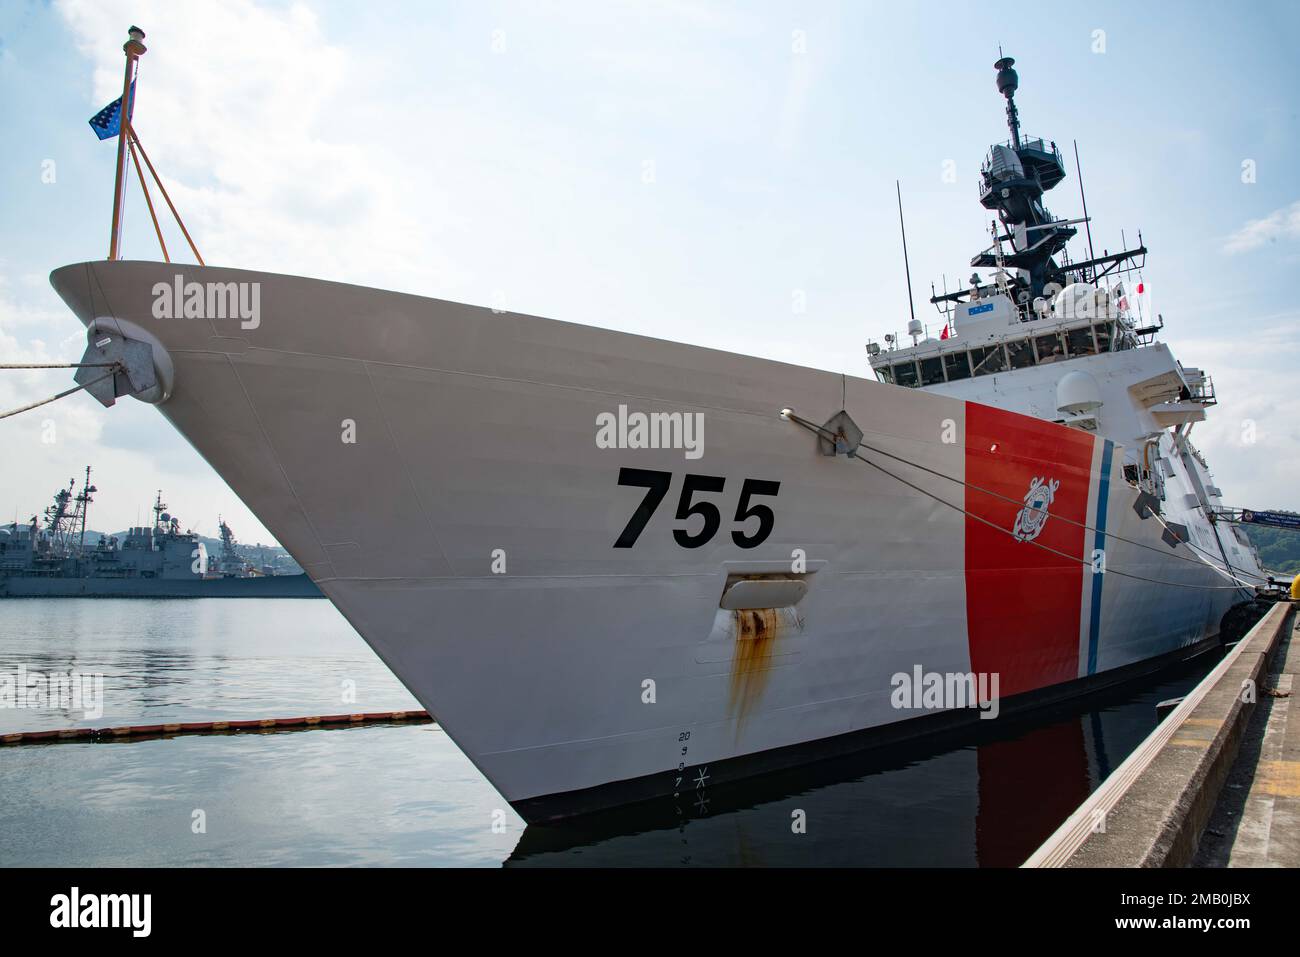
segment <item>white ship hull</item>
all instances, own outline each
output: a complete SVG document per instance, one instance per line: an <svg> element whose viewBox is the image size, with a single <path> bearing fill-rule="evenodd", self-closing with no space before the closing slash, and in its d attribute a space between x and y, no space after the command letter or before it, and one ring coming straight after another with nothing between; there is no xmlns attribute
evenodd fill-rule
<svg viewBox="0 0 1300 957"><path fill-rule="evenodd" d="M1058 694L1188 651L1214 635L1223 612L1241 597L1219 571L1161 542L1162 524L1138 516L1113 443L1025 415L967 400L707 349L407 295L274 274L138 262L97 262L58 269L51 282L83 323L156 337L175 367L171 396L158 408L230 485L509 802L534 821L658 793L685 792L758 767L798 761L798 745L847 743L858 733L905 734L980 714L894 706L894 674L997 673L1005 706ZM155 319L153 286L185 281L260 283L260 325L246 329L235 319ZM693 460L680 449L599 448L598 415L632 411L703 414L703 455ZM844 408L876 448L947 477L864 452L916 489L859 460L820 454L817 437L778 414L785 406L820 424ZM808 589L798 604L766 612L720 608L725 587L739 575L793 575ZM700 517L675 518L687 474L724 478L724 490L693 495L720 507L719 530L696 548L679 545L673 530L702 538ZM630 547L614 547L647 492L618 482L627 467L672 474L666 495ZM1009 536L1031 479L1060 482L1048 521L1034 543ZM735 520L745 480L779 483L779 493L749 499L773 509L772 531L757 547L741 548L732 535L759 537L761 519ZM1165 519L1204 528L1205 520L1170 503ZM1102 543L1106 574L1085 564ZM975 477L1014 501L974 492Z"/></svg>

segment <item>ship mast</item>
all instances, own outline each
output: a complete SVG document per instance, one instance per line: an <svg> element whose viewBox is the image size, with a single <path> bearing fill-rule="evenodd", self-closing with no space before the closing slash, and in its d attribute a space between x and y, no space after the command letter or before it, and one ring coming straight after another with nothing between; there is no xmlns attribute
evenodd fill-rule
<svg viewBox="0 0 1300 957"><path fill-rule="evenodd" d="M47 541L52 554L60 558L80 557L83 549L88 504L93 500L92 495L97 489L90 484L90 466L86 470L86 480L82 491L74 495L75 479L70 479L68 488L57 491L53 504L45 509ZM73 548L73 541L77 540L77 549Z"/></svg>
<svg viewBox="0 0 1300 957"><path fill-rule="evenodd" d="M1063 157L1055 143L1022 133L1015 97L1020 82L1011 56L1000 56L995 63L997 91L1005 98L1009 141L992 145L981 169L980 204L997 216L991 244L971 260L971 267L999 270L1006 280L994 284L1013 301L1023 320L1032 320L1060 289L1076 281L1096 282L1107 275L1139 268L1146 251L1139 238L1138 248L1092 257L1082 262L1069 262L1065 245L1077 234L1076 224L1088 222L1086 210L1083 219L1056 219L1043 205L1044 194L1057 186L1066 176ZM967 301L976 292L973 287L932 295L930 301L942 310L946 304ZM1006 278L1006 270L1016 271Z"/></svg>
<svg viewBox="0 0 1300 957"><path fill-rule="evenodd" d="M161 529L162 523L162 513L166 510L167 506L161 502L161 490L158 490L155 504L153 510L155 516L154 521L154 525L155 529Z"/></svg>
<svg viewBox="0 0 1300 957"><path fill-rule="evenodd" d="M76 497L80 519L79 541L78 548L78 557L84 553L84 542L88 510L88 506L93 499L92 494L98 489L90 484L91 467L87 466L85 472L85 480L82 492Z"/></svg>
<svg viewBox="0 0 1300 957"><path fill-rule="evenodd" d="M1022 306L1043 294L1044 288L1059 270L1053 258L1077 232L1074 228L1056 222L1042 204L1043 194L1053 188L1066 176L1063 162L1055 144L1044 144L1043 140L1022 136L1015 96L1019 82L1012 57L1001 57L995 64L997 89L1006 100L1006 113L1010 139L1006 146L993 145L983 176L982 206L997 213L1015 252L1000 265L996 256L982 255L971 265L1001 268L1005 265L1020 268L1028 274L1027 288L1022 291Z"/></svg>
<svg viewBox="0 0 1300 957"><path fill-rule="evenodd" d="M1010 144L1013 149L1020 149L1020 130L1018 112L1014 99L1014 94L1018 86L1018 75L1012 67L1015 61L1010 57L1002 57L994 65L998 71L997 78L997 86L999 91L1005 97L1007 102L1006 111L1008 126L1011 136Z"/></svg>
<svg viewBox="0 0 1300 957"><path fill-rule="evenodd" d="M146 34L139 28L133 25L129 30L129 39L123 46L126 59L122 97L120 102L119 129L113 212L108 260L120 260L121 244L121 232L126 190L128 140L133 103L132 83L138 59L148 50L142 42Z"/></svg>

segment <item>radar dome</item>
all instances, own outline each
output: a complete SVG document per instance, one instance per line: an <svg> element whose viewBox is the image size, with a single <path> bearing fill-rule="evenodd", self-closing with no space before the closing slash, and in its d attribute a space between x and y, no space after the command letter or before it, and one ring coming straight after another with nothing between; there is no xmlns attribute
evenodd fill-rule
<svg viewBox="0 0 1300 957"><path fill-rule="evenodd" d="M1002 57L993 65L998 72L996 78L998 91L1008 99L1012 98L1018 87L1018 76L1013 67L1015 60L1011 57Z"/></svg>
<svg viewBox="0 0 1300 957"><path fill-rule="evenodd" d="M1081 414L1095 411L1103 405L1100 386L1094 376L1082 370L1076 370L1068 373L1059 380L1057 387L1057 406L1059 412Z"/></svg>
<svg viewBox="0 0 1300 957"><path fill-rule="evenodd" d="M1110 311L1109 299L1105 291L1089 283L1072 283L1060 291L1053 301L1053 313L1055 317L1065 319L1092 319L1109 317Z"/></svg>

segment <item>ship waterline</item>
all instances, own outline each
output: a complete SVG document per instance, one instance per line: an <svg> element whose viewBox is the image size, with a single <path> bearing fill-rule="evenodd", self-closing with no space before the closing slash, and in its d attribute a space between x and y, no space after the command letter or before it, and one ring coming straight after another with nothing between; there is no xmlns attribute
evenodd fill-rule
<svg viewBox="0 0 1300 957"><path fill-rule="evenodd" d="M157 408L220 474L507 800L533 821L654 794L682 792L765 764L795 762L800 747L862 735L922 732L945 718L978 720L979 710L897 708L890 679L900 673L997 674L1010 704L1063 694L1200 648L1241 593L1210 563L1164 541L1166 522L1196 525L1198 512L1171 499L1162 520L1135 507L1141 491L1123 479L1124 446L1098 434L964 398L574 324L318 280L220 268L113 260L67 266L51 274L55 289L95 337L115 334L152 345L167 395ZM227 319L155 318L152 289L181 273L187 281L259 284L261 316L255 329ZM598 423L624 406L636 412L703 416L701 453L597 442ZM818 437L779 414L783 407L819 424L843 410L864 433L863 459L824 454ZM1134 385L1153 374L1130 360Z"/></svg>

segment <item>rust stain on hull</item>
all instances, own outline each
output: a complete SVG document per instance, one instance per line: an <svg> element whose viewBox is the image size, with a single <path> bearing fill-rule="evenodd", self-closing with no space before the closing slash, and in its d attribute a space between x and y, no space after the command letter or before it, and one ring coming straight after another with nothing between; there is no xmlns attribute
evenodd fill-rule
<svg viewBox="0 0 1300 957"><path fill-rule="evenodd" d="M736 720L738 738L745 720L766 686L771 669L774 650L780 634L778 611L774 609L748 609L732 612L735 631L735 645L731 671L728 711Z"/></svg>

